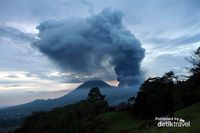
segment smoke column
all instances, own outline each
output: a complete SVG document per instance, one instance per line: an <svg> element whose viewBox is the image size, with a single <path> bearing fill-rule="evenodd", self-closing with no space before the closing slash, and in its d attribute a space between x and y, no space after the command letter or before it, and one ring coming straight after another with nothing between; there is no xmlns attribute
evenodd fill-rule
<svg viewBox="0 0 200 133"><path fill-rule="evenodd" d="M88 75L95 75L103 73L104 77L102 78L112 77L114 71L115 78L119 81L119 86L129 86L138 83L141 79L140 63L144 57L145 50L141 47L141 43L135 38L133 34L124 27L122 23L122 13L117 11L113 11L109 9L105 9L100 13L84 19L69 19L57 21L47 21L43 22L38 26L39 32L38 36L39 38L34 44L37 48L59 66L65 72L69 72L85 76Z"/></svg>

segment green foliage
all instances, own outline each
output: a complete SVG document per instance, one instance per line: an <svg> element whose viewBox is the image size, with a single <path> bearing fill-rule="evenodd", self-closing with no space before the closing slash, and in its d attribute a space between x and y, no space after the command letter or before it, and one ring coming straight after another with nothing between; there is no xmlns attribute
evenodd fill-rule
<svg viewBox="0 0 200 133"><path fill-rule="evenodd" d="M94 109L96 114L99 114L107 111L109 108L107 101L105 100L105 96L101 94L99 89L96 87L95 87L91 89L88 95L87 101L93 105L95 109Z"/></svg>
<svg viewBox="0 0 200 133"><path fill-rule="evenodd" d="M94 91L94 92L98 92L97 95L92 95L88 95L88 99L86 100L81 101L75 104L68 105L63 108L56 108L49 112L39 112L33 113L30 117L26 118L26 119L20 128L16 129L14 133L87 133L91 132L96 133L102 132L101 128L97 129L96 131L94 127L99 127L103 125L104 124L98 124L101 123L100 120L96 121L93 121L93 120L97 115L105 112L109 110L108 105L106 101L104 96L103 98L98 88L94 88L96 89L92 89L90 94ZM101 97L100 99L96 97ZM92 120L93 122L91 123Z"/></svg>
<svg viewBox="0 0 200 133"><path fill-rule="evenodd" d="M157 121L151 120L153 119L147 120L138 120L136 116L130 112L126 111L120 112L107 112L97 117L99 118L107 125L104 131L104 133L170 133L168 132L177 133L198 133L199 130L200 132L200 125L199 127L200 119L200 102L183 109L179 110L173 114L177 117L179 118L183 118L184 120L192 122L191 123L191 127L171 128L158 128L157 125Z"/></svg>
<svg viewBox="0 0 200 133"><path fill-rule="evenodd" d="M133 105L135 103L135 99L136 99L133 95L133 97L128 98L128 103L129 105Z"/></svg>
<svg viewBox="0 0 200 133"><path fill-rule="evenodd" d="M105 100L105 96L101 94L99 89L96 87L95 87L91 89L88 95L88 99L87 97L88 101L90 101L92 103L96 103L101 102Z"/></svg>
<svg viewBox="0 0 200 133"><path fill-rule="evenodd" d="M175 133L199 133L200 129L199 122L200 124L200 102L196 103L190 106L177 111L177 112L174 113L175 117L182 118L186 121L190 121L191 122L190 127L186 127L176 128L175 127L171 128L158 128L155 126L151 127L147 129L141 130L136 131L136 133L147 133L145 132L152 133L170 133L168 132Z"/></svg>
<svg viewBox="0 0 200 133"><path fill-rule="evenodd" d="M195 75L200 73L200 47L195 51L194 51L192 55L188 60L188 62L190 62L193 66L194 67L190 68L190 73L191 71L192 75Z"/></svg>
<svg viewBox="0 0 200 133"><path fill-rule="evenodd" d="M135 113L139 115L141 119L152 118L156 116L160 116L170 114L177 110L191 105L199 101L200 101L200 81L199 83L200 75L200 48L198 48L194 53L192 59L191 57L191 62L193 66L194 67L189 70L193 73L192 74L187 80L183 81L178 81L178 79L174 74L172 71L166 73L161 77L150 78L145 81L140 88L140 90L135 100L134 109Z"/></svg>
<svg viewBox="0 0 200 133"><path fill-rule="evenodd" d="M135 100L134 109L135 112L139 115L141 119L148 118L152 118L155 116L159 116L174 112L174 98L173 96L175 89L176 86L173 80L174 75L173 72L168 72L170 73L166 73L163 77L151 78L150 78L143 83L137 96Z"/></svg>
<svg viewBox="0 0 200 133"><path fill-rule="evenodd" d="M121 112L108 112L103 114L99 116L98 117L98 118L102 119L107 126L106 125L105 133L118 133L125 132L129 130L136 129L134 128L139 128L139 127L141 123L141 121L137 120L134 115L131 112L125 111Z"/></svg>
<svg viewBox="0 0 200 133"><path fill-rule="evenodd" d="M188 106L197 102L200 101L200 81L199 83L200 77L200 73L199 73L197 74L196 74L192 76L186 81L182 83L182 101L184 102L185 106Z"/></svg>
<svg viewBox="0 0 200 133"><path fill-rule="evenodd" d="M182 83L183 98L182 98L186 106L188 106L199 101L200 99L200 81L199 83L200 77L200 47L195 51L194 51L192 55L188 60L193 66L192 67L191 69L190 67L190 73L191 71L192 75L190 75L189 79Z"/></svg>

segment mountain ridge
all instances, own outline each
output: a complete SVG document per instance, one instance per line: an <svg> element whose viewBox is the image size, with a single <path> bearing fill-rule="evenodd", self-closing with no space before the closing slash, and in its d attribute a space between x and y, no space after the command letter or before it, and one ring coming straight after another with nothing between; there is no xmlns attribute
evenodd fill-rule
<svg viewBox="0 0 200 133"><path fill-rule="evenodd" d="M52 109L52 108L61 107L65 106L66 105L75 103L82 100L87 99L87 96L91 88L96 87L98 87L104 96L105 95L110 105L116 105L121 102L127 101L128 98L136 94L134 90L135 89L127 89L111 86L105 82L101 80L90 80L85 82L69 93L57 98L53 99L46 99L48 100L41 99L37 99L31 102L26 103L19 105L17 105L2 109L0 109L0 118L5 117L3 116L16 117L20 115L23 116L31 114L32 112L39 111L48 111Z"/></svg>

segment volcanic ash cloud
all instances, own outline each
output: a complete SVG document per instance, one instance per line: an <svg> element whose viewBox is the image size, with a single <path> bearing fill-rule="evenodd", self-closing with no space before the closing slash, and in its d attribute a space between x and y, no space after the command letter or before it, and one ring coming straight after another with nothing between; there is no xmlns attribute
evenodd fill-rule
<svg viewBox="0 0 200 133"><path fill-rule="evenodd" d="M43 22L38 26L39 32L38 37L40 38L34 44L34 46L38 47L40 51L50 58L54 62L65 72L69 72L83 75L94 75L98 73L104 73L102 78L112 77L113 72L119 82L119 86L132 85L138 83L141 78L140 64L144 56L145 50L141 47L141 43L135 38L133 34L124 27L122 23L122 13L117 11L113 11L109 9L105 9L100 13L84 19L69 19L58 21L47 21Z"/></svg>

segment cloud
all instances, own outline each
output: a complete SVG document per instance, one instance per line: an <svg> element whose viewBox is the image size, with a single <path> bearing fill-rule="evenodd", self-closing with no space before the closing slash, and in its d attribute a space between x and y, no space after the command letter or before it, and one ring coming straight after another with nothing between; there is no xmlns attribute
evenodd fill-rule
<svg viewBox="0 0 200 133"><path fill-rule="evenodd" d="M43 0L13 0L15 1L9 0L1 0L0 3L0 11L1 21L6 22L19 22L24 23L22 22L37 23L41 21L41 20L54 19L59 19L66 17L66 13L68 17L69 16L73 17L74 16L85 15L89 13L88 10L91 11L93 7L91 3L85 0L77 0L73 1L69 0L47 0L49 1ZM76 9L78 8L79 10Z"/></svg>
<svg viewBox="0 0 200 133"><path fill-rule="evenodd" d="M16 28L11 27L6 25L1 25L0 23L0 72L3 71L26 71L30 72L39 71L55 70L57 68L45 57L35 48L31 45L36 39L37 38L35 34L29 33L24 32Z"/></svg>
<svg viewBox="0 0 200 133"><path fill-rule="evenodd" d="M19 30L15 28L10 27L2 25L0 27L0 38L9 38L16 41L21 42L32 42L35 38L36 37L32 34L22 32Z"/></svg>
<svg viewBox="0 0 200 133"><path fill-rule="evenodd" d="M81 3L84 5L88 6L90 14L91 13L95 12L94 11L94 4L86 0L81 0Z"/></svg>
<svg viewBox="0 0 200 133"><path fill-rule="evenodd" d="M113 11L110 9L105 9L100 13L84 19L69 19L58 21L46 21L42 23L37 27L39 31L39 35L38 36L40 39L34 43L34 46L38 47L40 51L46 55L54 62L61 67L63 72L69 72L77 74L86 75L94 75L100 73L107 76L103 77L103 78L116 76L121 85L128 85L136 83L141 79L140 63L144 57L144 50L141 46L141 43L136 39L132 33L125 28L122 24L122 13L117 11Z"/></svg>
<svg viewBox="0 0 200 133"><path fill-rule="evenodd" d="M178 56L174 54L169 54L165 53L167 54L163 54L156 57L156 59L149 63L148 62L149 68L151 71L148 72L151 73L147 75L152 76L158 75L160 76L169 71L173 71L177 74L180 75L178 74L182 74L186 71L186 67L188 66L187 60L186 62L185 58L181 58ZM163 68L158 70L157 69L156 71L158 64L160 68ZM172 60L175 60L175 62L172 62Z"/></svg>
<svg viewBox="0 0 200 133"><path fill-rule="evenodd" d="M106 73L100 73L96 72L95 74L90 74L84 75L80 73L70 73L54 71L55 72L45 71L36 71L34 72L29 72L25 73L25 76L29 78L38 78L42 80L48 80L57 81L61 83L80 83L88 80L95 79L101 79L102 77L106 77L105 81L106 80L113 79L116 77L111 75L111 76ZM10 75L9 74L9 77L12 78L14 77L10 77Z"/></svg>
<svg viewBox="0 0 200 133"><path fill-rule="evenodd" d="M59 81L60 83L64 82L67 83L65 82L69 83L73 83L71 82L69 82L68 79L69 77L68 76L70 75L71 78L71 75L70 74L64 75L66 74L64 73L57 72L43 71L36 71L34 72L29 72L25 73L25 76L29 78L37 78L43 80Z"/></svg>
<svg viewBox="0 0 200 133"><path fill-rule="evenodd" d="M148 42L153 44L158 45L161 47L163 47L163 44L165 48L166 46L168 47L176 45L176 46L179 45L188 45L188 44L190 45L195 43L199 43L200 41L200 33L197 33L193 35L188 34L190 35L182 35L182 36L170 39L171 38L165 38L153 37L148 40Z"/></svg>
<svg viewBox="0 0 200 133"><path fill-rule="evenodd" d="M100 0L102 1L94 0L77 0L73 1L67 0L28 0L0 0L0 14L1 18L0 23L15 27L21 29L21 31L28 31L36 33L35 26L42 21L52 19L64 19L72 17L80 17L80 18L88 16L94 13L94 14L107 7L120 10L124 15L123 24L139 38L147 52L151 50L150 48L156 46L163 51L170 48L173 50L177 44L173 42L167 43L161 43L164 41L169 41L173 38L177 38L182 36L188 37L199 32L200 5L199 7L200 2L196 0L180 0L176 1L172 0L162 0L164 1L157 0L153 1L135 0L118 1L114 0ZM13 52L9 52L11 48L6 48L4 45L4 49L0 48L0 65L4 68L8 68L12 66L13 70L14 69L24 68L23 63L19 63L19 65L16 65L13 62L23 62L22 60L19 61L18 55L12 55ZM40 66L41 62L45 62L37 59L35 59L34 67L28 67L34 69L41 69L35 66ZM1 55L2 51L6 51L7 57ZM186 43L195 41L193 40L186 40ZM30 59L23 55L25 59L32 60L32 56ZM11 64L9 60L15 60L11 62ZM1 44L4 41L0 40ZM116 76L113 73L112 77ZM32 63L25 63L26 65ZM154 39L154 42L150 41ZM10 59L8 57L11 55ZM18 58L17 60L13 58ZM49 64L46 66L50 66ZM99 72L99 74L103 72Z"/></svg>
<svg viewBox="0 0 200 133"><path fill-rule="evenodd" d="M10 74L12 75L9 75L6 77L11 78L18 78L18 76L14 74Z"/></svg>
<svg viewBox="0 0 200 133"><path fill-rule="evenodd" d="M173 71L177 74L175 75L188 75L187 67L191 67L191 64L185 59L191 56L192 52L196 50L199 46L199 43L188 44L182 45L178 45L174 46L167 43L166 42L165 47L162 47L152 48L150 51L146 52L146 58L143 59L142 66L143 70L146 70L145 75L146 73L146 77L158 76L162 76L165 72L172 71ZM159 65L159 70L158 68Z"/></svg>

